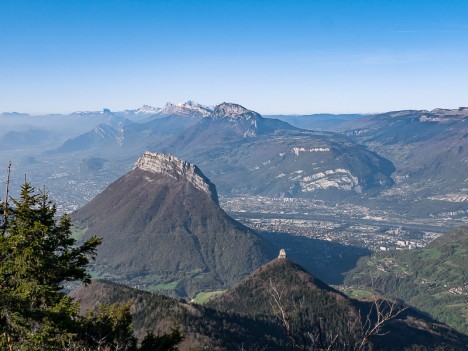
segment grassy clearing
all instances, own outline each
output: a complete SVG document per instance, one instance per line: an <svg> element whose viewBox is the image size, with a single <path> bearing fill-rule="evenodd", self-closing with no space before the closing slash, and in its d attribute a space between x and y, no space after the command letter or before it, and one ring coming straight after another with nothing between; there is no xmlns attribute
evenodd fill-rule
<svg viewBox="0 0 468 351"><path fill-rule="evenodd" d="M373 293L369 291L366 290L354 289L350 291L349 294L351 297L362 298L369 298L373 296Z"/></svg>
<svg viewBox="0 0 468 351"><path fill-rule="evenodd" d="M467 304L463 303L456 303L458 304L453 304L447 305L448 308L455 309L468 310L468 308Z"/></svg>
<svg viewBox="0 0 468 351"><path fill-rule="evenodd" d="M150 274L148 275L144 276L145 280L153 282L158 282L165 278L165 276L158 274Z"/></svg>
<svg viewBox="0 0 468 351"><path fill-rule="evenodd" d="M178 283L178 281L174 281L169 283L164 284L160 284L154 285L150 287L151 291L156 290L171 290L175 289Z"/></svg>
<svg viewBox="0 0 468 351"><path fill-rule="evenodd" d="M442 291L444 292L440 292L432 295L434 298L439 299L445 298L448 297L453 296L452 294L447 291Z"/></svg>
<svg viewBox="0 0 468 351"><path fill-rule="evenodd" d="M199 292L194 298L194 302L198 304L203 304L209 301L219 295L225 292L227 290L216 290L218 291L203 292Z"/></svg>

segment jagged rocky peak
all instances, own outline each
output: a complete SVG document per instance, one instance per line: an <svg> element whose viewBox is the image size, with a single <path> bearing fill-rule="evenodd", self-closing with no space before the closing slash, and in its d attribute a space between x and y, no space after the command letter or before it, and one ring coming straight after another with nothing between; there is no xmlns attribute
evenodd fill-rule
<svg viewBox="0 0 468 351"><path fill-rule="evenodd" d="M159 113L162 109L158 107L153 107L149 105L144 105L135 111L137 112L135 113L142 114L154 114Z"/></svg>
<svg viewBox="0 0 468 351"><path fill-rule="evenodd" d="M205 117L211 114L212 110L211 108L197 103L193 101L189 100L189 101L182 103L172 104L174 103L167 102L165 106L160 113L167 115L173 114L182 115L200 115Z"/></svg>
<svg viewBox="0 0 468 351"><path fill-rule="evenodd" d="M225 102L215 107L213 112L209 117L216 118L242 119L248 119L252 118L261 117L259 114L253 111L249 110L242 106L237 104Z"/></svg>
<svg viewBox="0 0 468 351"><path fill-rule="evenodd" d="M192 107L203 106L191 100L189 100L184 103L177 104L180 106L187 106Z"/></svg>
<svg viewBox="0 0 468 351"><path fill-rule="evenodd" d="M133 169L138 169L156 174L160 174L165 175L178 181L186 181L193 185L196 188L210 195L215 202L218 202L218 199L215 185L205 176L197 166L188 162L169 154L146 152L137 161Z"/></svg>

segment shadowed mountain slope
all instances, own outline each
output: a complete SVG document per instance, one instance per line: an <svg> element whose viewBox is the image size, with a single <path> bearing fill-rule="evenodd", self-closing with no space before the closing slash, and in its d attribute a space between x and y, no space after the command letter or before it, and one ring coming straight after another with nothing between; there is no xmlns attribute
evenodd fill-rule
<svg viewBox="0 0 468 351"><path fill-rule="evenodd" d="M286 320L291 331L298 345L313 347L311 341L306 339L310 336L323 339L323 344L315 343L316 348L332 346L333 350L356 349L365 332L365 322L368 316L376 324L375 302L356 301L330 287L287 258L278 258L262 266L233 288L208 303L208 306L220 311L254 317L267 316ZM382 350L400 350L417 347L434 350L438 347L456 350L466 344L468 338L438 323L411 309L406 309L384 324L381 336L376 335L369 337L374 349ZM336 342L330 342L335 336ZM400 305L397 309L404 308Z"/></svg>
<svg viewBox="0 0 468 351"><path fill-rule="evenodd" d="M94 282L91 286L81 287L73 292L73 296L81 301L83 308L91 308L100 302L124 302L131 301L133 305L134 325L138 336L142 336L148 329L157 332L167 332L172 325L179 324L187 337L180 350L201 349L205 348L219 350L254 349L283 350L291 348L291 337L295 337L296 345L293 349L321 349L348 350L357 349L356 345L361 339L363 331L358 323L360 316L365 319L370 307L369 303L352 300L328 286L287 259L276 259L261 267L236 286L206 305L202 306L151 294L122 286L103 282ZM467 337L426 318L411 310L406 310L388 324L382 331L388 335L371 337L372 350L462 350L466 345ZM286 332L274 299L273 286L276 290L288 322L290 333ZM311 336L316 338L315 348L311 344ZM371 320L375 316L371 313Z"/></svg>

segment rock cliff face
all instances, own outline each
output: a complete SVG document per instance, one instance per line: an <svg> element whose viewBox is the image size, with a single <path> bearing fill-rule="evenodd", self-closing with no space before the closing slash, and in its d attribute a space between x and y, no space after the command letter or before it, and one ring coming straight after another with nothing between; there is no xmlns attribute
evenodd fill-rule
<svg viewBox="0 0 468 351"><path fill-rule="evenodd" d="M189 101L182 103L175 104L171 103L166 103L165 107L158 112L158 114L163 115L173 115L184 116L201 117L205 117L209 115L212 111L212 109L206 106L201 105L190 100Z"/></svg>
<svg viewBox="0 0 468 351"><path fill-rule="evenodd" d="M216 106L213 112L210 116L212 118L245 119L247 120L253 118L261 118L260 114L253 111L249 110L242 106L237 104L231 103L223 103Z"/></svg>
<svg viewBox="0 0 468 351"><path fill-rule="evenodd" d="M234 195L250 194L274 197L309 197L334 200L343 196L356 196L388 188L394 183L390 176L394 169L392 164L378 155L355 143L349 138L338 134L301 130L279 120L264 118L258 113L232 103L222 103L214 108L212 114L204 118L197 124L191 127L173 141L165 150L195 162L213 179L221 193Z"/></svg>
<svg viewBox="0 0 468 351"><path fill-rule="evenodd" d="M174 156L169 154L153 153L146 151L143 156L138 159L133 169L138 169L156 174L160 174L172 178L177 181L185 181L192 185L196 188L210 195L212 199L216 202L218 201L215 185L211 183L207 177L205 177L198 167L185 161L181 160Z"/></svg>

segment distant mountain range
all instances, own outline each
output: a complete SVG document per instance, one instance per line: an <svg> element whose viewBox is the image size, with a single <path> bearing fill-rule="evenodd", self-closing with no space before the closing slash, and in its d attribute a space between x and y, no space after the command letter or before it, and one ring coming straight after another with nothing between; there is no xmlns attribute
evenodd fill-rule
<svg viewBox="0 0 468 351"><path fill-rule="evenodd" d="M116 129L106 124L100 124L91 131L72 139L66 141L57 151L61 153L66 152L74 152L89 149L115 148L121 145L123 141L123 136L121 130Z"/></svg>
<svg viewBox="0 0 468 351"><path fill-rule="evenodd" d="M212 112L213 108L199 104L190 100L186 102L174 104L169 102L162 108L158 107L154 107L147 105L143 105L142 107L135 110L127 110L123 112L127 117L133 116L133 118L139 118L146 115L146 118L156 118L165 117L173 115L181 116L194 117L206 117Z"/></svg>
<svg viewBox="0 0 468 351"><path fill-rule="evenodd" d="M394 176L396 184L389 195L404 192L410 196L417 194L437 200L458 202L468 200L468 151L468 108L460 108L455 110L439 109L431 111L419 110L397 111L355 119L344 124L339 128L346 134L350 136L357 142L363 144L383 156L392 161L396 168Z"/></svg>
<svg viewBox="0 0 468 351"><path fill-rule="evenodd" d="M36 128L30 128L23 130L11 130L0 136L0 144L7 146L11 149L21 149L33 147L49 147L52 139L57 138L58 134L48 130Z"/></svg>
<svg viewBox="0 0 468 351"><path fill-rule="evenodd" d="M56 174L69 174L71 183L77 181L73 177L82 159L99 158L108 160L99 173L99 181L93 194L130 169L135 159L146 150L170 153L197 164L217 185L219 193L226 196L246 194L273 197L299 197L336 201L346 201L375 207L382 210L403 211L413 218L437 218L448 213L459 221L466 215L468 159L467 154L467 108L411 111L397 111L374 115L281 115L265 118L254 112L235 104L222 104L214 108L189 101L178 104L167 103L164 107L143 106L137 109L113 112L108 110L77 112L67 115L30 116L25 114L9 113L0 115L0 146L10 152L0 155L0 163L13 160L20 175L26 173L41 183L56 186ZM60 164L60 169L49 174L29 163L32 156L39 163ZM82 194L72 189L70 195L74 202L84 203ZM335 131L331 132L309 130L313 128ZM320 126L321 121L329 126Z"/></svg>
<svg viewBox="0 0 468 351"><path fill-rule="evenodd" d="M180 296L189 296L198 291L223 288L237 282L268 259L269 246L251 230L231 218L219 207L216 188L197 167L170 155L147 153L138 160L133 170L113 183L84 207L73 213L72 217L85 239L94 234L105 239L98 251L98 257L94 269L100 276L154 291L163 291Z"/></svg>
<svg viewBox="0 0 468 351"><path fill-rule="evenodd" d="M90 131L68 140L56 151L61 154L75 152L85 153L90 156L106 156L111 158L120 155L126 155L132 158L141 153L155 143L160 143L179 134L209 114L211 110L207 107L189 101L181 104L175 104L167 103L164 108L154 108L146 105L136 110L128 110L123 113L104 112L114 119L100 124Z"/></svg>
<svg viewBox="0 0 468 351"><path fill-rule="evenodd" d="M80 152L90 156L109 158L116 155L134 157L146 150L168 152L198 164L217 184L223 194L257 194L275 197L332 197L357 194L384 189L392 184L390 176L394 169L392 164L378 155L355 143L345 136L331 133L303 130L276 119L263 118L257 113L236 104L223 103L210 110L192 102L180 105L167 105L165 109L157 112L150 121L124 125L118 128L101 125L89 132L68 141L56 151L60 153Z"/></svg>
<svg viewBox="0 0 468 351"><path fill-rule="evenodd" d="M166 146L158 145L164 150L195 162L213 179L224 194L250 194L277 197L310 197L321 196L330 197L349 194L358 194L366 191L392 185L390 175L394 170L391 163L375 154L356 144L346 137L331 133L306 131L299 129L279 120L263 118L258 114L239 105L224 103L215 107L212 114L187 130Z"/></svg>

